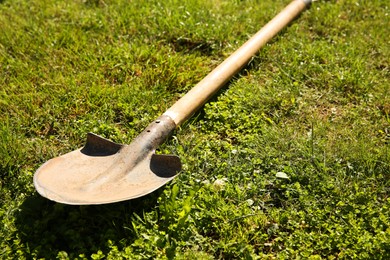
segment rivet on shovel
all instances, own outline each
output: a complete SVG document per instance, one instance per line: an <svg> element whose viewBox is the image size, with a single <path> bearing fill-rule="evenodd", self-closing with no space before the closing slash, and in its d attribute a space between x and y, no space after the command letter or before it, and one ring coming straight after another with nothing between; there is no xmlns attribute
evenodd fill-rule
<svg viewBox="0 0 390 260"><path fill-rule="evenodd" d="M104 204L137 198L150 193L172 180L181 171L181 163L179 157L172 155L163 155L155 154L156 149L172 132L175 128L181 124L200 108L210 98L234 75L274 36L311 4L311 0L294 0L244 44L173 105L161 116L154 121L129 145L118 144L93 134L89 133L84 147L50 160L43 164L36 172L34 176L34 184L39 194L51 200L62 203L75 205L92 204Z"/></svg>

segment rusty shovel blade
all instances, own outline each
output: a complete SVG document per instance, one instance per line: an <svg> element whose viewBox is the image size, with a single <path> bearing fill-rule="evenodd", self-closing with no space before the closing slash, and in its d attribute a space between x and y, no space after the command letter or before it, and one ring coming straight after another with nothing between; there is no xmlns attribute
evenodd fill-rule
<svg viewBox="0 0 390 260"><path fill-rule="evenodd" d="M118 144L93 134L89 133L84 147L48 161L39 168L34 176L34 184L38 192L44 197L57 202L74 205L101 204L116 202L136 198L152 192L171 180L181 171L181 163L179 157L172 155L163 155L155 154L156 147L163 142L175 127L175 123L168 116L162 116L153 122L129 145Z"/></svg>

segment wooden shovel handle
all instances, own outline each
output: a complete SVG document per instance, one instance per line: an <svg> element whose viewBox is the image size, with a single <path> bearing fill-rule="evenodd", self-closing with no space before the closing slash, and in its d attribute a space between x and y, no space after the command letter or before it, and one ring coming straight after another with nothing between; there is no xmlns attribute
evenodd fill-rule
<svg viewBox="0 0 390 260"><path fill-rule="evenodd" d="M218 66L181 98L164 113L164 115L169 116L176 124L177 127L186 120L202 106L223 86L239 71L240 71L259 50L263 46L297 16L310 5L311 0L294 0L243 45Z"/></svg>

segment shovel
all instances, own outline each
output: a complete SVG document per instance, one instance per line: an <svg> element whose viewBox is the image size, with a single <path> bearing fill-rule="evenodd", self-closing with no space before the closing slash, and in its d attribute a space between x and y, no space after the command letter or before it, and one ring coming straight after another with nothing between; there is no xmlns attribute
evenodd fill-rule
<svg viewBox="0 0 390 260"><path fill-rule="evenodd" d="M244 66L267 42L310 5L311 0L294 0L250 39L217 67L164 113L154 121L137 137L129 145L116 143L88 132L85 147L52 159L43 164L36 172L34 176L34 185L39 194L51 200L61 203L75 205L104 204L122 201L137 198L153 192L177 176L181 169L181 163L179 157L172 155L165 155L155 154L156 148L180 125L201 107Z"/></svg>

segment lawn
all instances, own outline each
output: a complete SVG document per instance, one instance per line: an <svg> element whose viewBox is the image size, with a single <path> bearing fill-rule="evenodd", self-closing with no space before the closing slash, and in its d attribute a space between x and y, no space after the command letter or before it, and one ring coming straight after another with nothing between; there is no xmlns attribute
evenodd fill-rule
<svg viewBox="0 0 390 260"><path fill-rule="evenodd" d="M178 177L154 193L138 199L100 206L70 206L49 201L36 193L32 179L37 168L49 159L82 147L88 132L93 132L116 142L128 144L153 120L161 114L288 4L290 0L194 0L138 1L116 0L0 0L0 259L242 259L390 259L390 13L390 6L386 0L347 0L317 1L259 52L218 94L170 137L157 152L180 155L184 168Z"/></svg>

